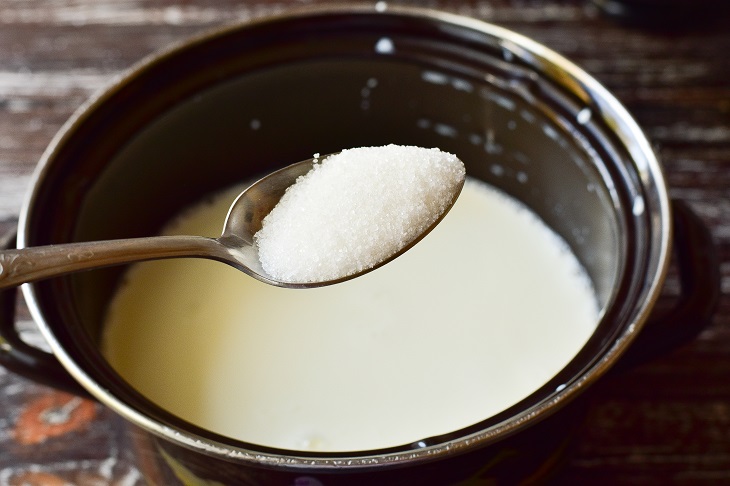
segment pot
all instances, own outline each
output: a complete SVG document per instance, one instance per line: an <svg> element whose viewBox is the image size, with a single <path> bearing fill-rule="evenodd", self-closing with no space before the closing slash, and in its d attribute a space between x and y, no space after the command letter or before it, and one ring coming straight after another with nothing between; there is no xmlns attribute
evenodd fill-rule
<svg viewBox="0 0 730 486"><path fill-rule="evenodd" d="M719 293L719 272L713 244L705 228L685 205L670 201L661 168L643 133L621 104L594 79L560 55L518 34L476 20L428 10L377 5L373 6L328 7L295 11L211 32L146 59L81 108L56 136L41 159L22 210L17 236L17 247L154 235L179 209L237 181L245 181L297 160L350 147L393 143L432 146L457 154L466 164L468 174L492 184L525 203L566 240L592 279L603 312L594 335L567 367L533 394L501 413L462 430L385 450L333 453L309 453L268 448L224 437L187 423L146 399L125 383L101 356L99 345L104 313L125 269L111 268L25 285L23 295L52 352L47 354L21 342L13 325L13 292L3 292L0 326L4 341L0 357L5 367L47 383L93 397L127 419L145 459L156 458L152 482L170 484L181 478L213 484L453 484L534 477L550 466L577 420L563 409L612 368L654 357L688 340L708 322ZM675 246L683 291L669 317L651 320Z"/></svg>

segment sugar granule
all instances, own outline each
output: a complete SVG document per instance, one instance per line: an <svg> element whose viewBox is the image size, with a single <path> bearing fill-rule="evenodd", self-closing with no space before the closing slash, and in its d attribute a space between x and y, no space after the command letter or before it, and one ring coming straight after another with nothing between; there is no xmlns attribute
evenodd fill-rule
<svg viewBox="0 0 730 486"><path fill-rule="evenodd" d="M264 270L275 279L287 282L315 282L340 278L374 267L399 251L427 229L446 211L465 178L465 166L456 156L439 150L410 146L387 145L349 149L325 158L292 185L272 211L264 218L262 228L255 236L260 261Z"/></svg>

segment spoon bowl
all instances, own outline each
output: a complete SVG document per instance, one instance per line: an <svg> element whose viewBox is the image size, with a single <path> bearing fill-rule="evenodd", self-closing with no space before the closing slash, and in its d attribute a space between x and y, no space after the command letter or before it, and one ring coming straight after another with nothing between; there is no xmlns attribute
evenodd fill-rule
<svg viewBox="0 0 730 486"><path fill-rule="evenodd" d="M320 158L311 158L293 164L273 172L254 183L238 195L230 207L221 236L217 238L198 236L160 236L62 244L15 249L0 252L0 289L8 288L31 282L81 271L143 261L172 258L205 258L228 264L265 283L275 286L289 288L312 288L336 284L359 276L387 263L413 246L436 226L454 204L463 185L458 188L445 211L441 213L432 225L382 262L358 272L334 279L306 282L287 282L274 279L262 268L253 236L262 228L262 221L278 203L288 188L296 182L297 178L306 174Z"/></svg>

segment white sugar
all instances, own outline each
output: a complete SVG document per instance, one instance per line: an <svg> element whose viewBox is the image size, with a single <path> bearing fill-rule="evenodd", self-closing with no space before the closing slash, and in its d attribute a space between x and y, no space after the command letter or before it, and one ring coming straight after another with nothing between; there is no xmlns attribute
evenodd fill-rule
<svg viewBox="0 0 730 486"><path fill-rule="evenodd" d="M434 223L447 210L463 184L465 173L464 165L456 156L439 150L410 146L389 145L380 147L365 147L346 150L324 159L286 191L285 195L270 214L264 218L262 228L255 236L260 260L265 271L275 279L288 282L314 282L340 278L374 267L407 246Z"/></svg>

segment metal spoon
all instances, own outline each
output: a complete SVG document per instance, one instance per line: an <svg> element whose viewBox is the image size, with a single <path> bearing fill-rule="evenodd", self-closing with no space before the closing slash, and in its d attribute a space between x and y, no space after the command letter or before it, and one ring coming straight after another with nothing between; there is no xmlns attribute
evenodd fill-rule
<svg viewBox="0 0 730 486"><path fill-rule="evenodd" d="M444 211L437 221L424 232L385 261L361 272L332 280L300 283L282 282L271 278L261 267L254 241L254 234L261 228L262 220L277 204L288 187L312 168L315 159L308 159L276 171L259 180L241 193L230 207L221 237L215 238L196 236L164 236L72 243L0 251L0 289L17 286L21 284L80 271L148 260L190 257L207 258L228 264L263 282L276 286L290 288L312 288L334 284L356 277L381 266L409 249L434 228L448 211ZM457 192L450 204L456 202Z"/></svg>

